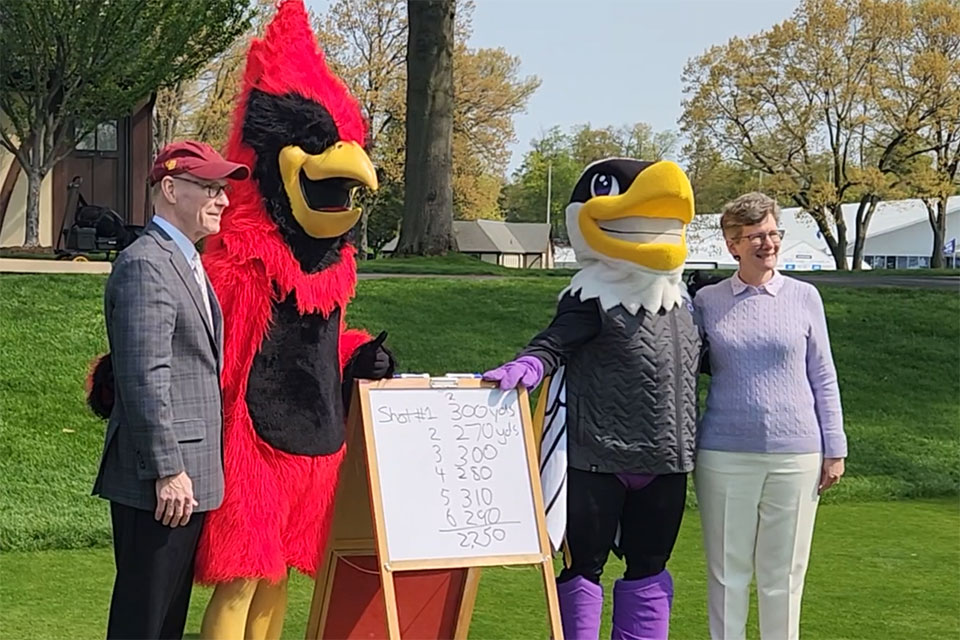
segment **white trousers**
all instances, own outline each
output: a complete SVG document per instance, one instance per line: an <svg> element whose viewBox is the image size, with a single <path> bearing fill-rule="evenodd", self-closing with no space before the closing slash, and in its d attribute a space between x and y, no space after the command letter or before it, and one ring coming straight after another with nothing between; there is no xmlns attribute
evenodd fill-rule
<svg viewBox="0 0 960 640"><path fill-rule="evenodd" d="M794 640L798 638L800 607L819 496L818 489L822 463L821 454L778 454L729 452L702 450L698 452L694 474L707 561L709 626L712 640L741 640L745 638L751 580L756 571L760 630L762 640Z"/></svg>

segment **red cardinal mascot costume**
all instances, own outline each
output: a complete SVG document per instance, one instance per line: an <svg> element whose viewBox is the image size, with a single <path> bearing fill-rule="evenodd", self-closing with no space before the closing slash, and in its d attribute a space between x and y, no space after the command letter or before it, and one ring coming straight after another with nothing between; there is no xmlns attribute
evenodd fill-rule
<svg viewBox="0 0 960 640"><path fill-rule="evenodd" d="M203 259L224 314L224 454L226 489L222 507L208 515L196 560L196 581L217 586L203 620L203 638L279 638L286 605L286 581L289 566L314 576L330 529L339 468L344 455L345 408L354 378L380 378L392 375L394 363L380 336L376 341L362 331L345 329L344 314L355 288L356 268L350 233L361 213L352 200L358 188L377 188L377 176L365 149L366 126L356 101L327 67L315 40L302 0L283 0L263 39L251 43L226 156L252 168L251 178L234 186L219 234L208 240Z"/></svg>

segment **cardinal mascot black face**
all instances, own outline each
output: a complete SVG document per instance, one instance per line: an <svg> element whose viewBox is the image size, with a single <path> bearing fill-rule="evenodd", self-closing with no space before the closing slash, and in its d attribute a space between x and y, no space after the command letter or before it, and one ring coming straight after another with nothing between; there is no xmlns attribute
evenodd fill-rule
<svg viewBox="0 0 960 640"><path fill-rule="evenodd" d="M251 179L234 184L219 233L206 242L204 264L224 313L224 457L226 490L222 507L208 514L196 559L196 577L199 583L218 585L203 622L207 637L278 637L285 604L285 580L290 567L314 576L328 535L340 465L344 455L345 405L353 379L391 376L394 362L382 344L363 331L346 329L345 312L356 286L355 250L349 239L361 212L353 203L358 188L377 189L377 175L365 150L366 126L356 100L326 66L301 0L283 0L263 39L251 43L226 157L251 167ZM252 601L260 613L260 622L247 618Z"/></svg>

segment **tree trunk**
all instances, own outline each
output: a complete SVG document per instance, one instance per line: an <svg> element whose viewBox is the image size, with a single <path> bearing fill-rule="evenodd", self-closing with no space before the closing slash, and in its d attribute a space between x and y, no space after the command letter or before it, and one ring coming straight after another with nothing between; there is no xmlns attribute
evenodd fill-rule
<svg viewBox="0 0 960 640"><path fill-rule="evenodd" d="M369 245L369 238L368 234L369 222L369 204L362 209L362 211L360 224L359 257L362 261L368 259Z"/></svg>
<svg viewBox="0 0 960 640"><path fill-rule="evenodd" d="M872 196L866 196L861 200L856 218L856 224L854 250L852 258L852 270L861 270L863 254L869 224L876 209L879 198Z"/></svg>
<svg viewBox="0 0 960 640"><path fill-rule="evenodd" d="M154 105L154 143L157 151L175 140L178 130L181 110L183 107L185 86L182 82L172 87L161 89L156 95Z"/></svg>
<svg viewBox="0 0 960 640"><path fill-rule="evenodd" d="M43 176L40 172L31 167L27 169L28 181L28 187L25 220L25 235L24 248L36 248L40 246L39 239L39 215L40 195Z"/></svg>
<svg viewBox="0 0 960 640"><path fill-rule="evenodd" d="M833 251L837 271L844 271L848 270L848 264L846 258L846 251L848 244L846 236L846 224L841 215L836 223L837 231L836 245Z"/></svg>
<svg viewBox="0 0 960 640"><path fill-rule="evenodd" d="M944 268L946 262L943 250L945 242L946 230L946 224L947 196L938 197L935 208L929 200L925 200L929 219L933 233L933 241L932 252L930 262L930 268Z"/></svg>
<svg viewBox="0 0 960 640"><path fill-rule="evenodd" d="M804 210L813 218L819 229L835 261L836 270L846 270L847 266L845 253L847 248L846 233L846 226L841 214L833 210L816 215L808 209ZM827 215L832 216L836 225L836 235L835 237L827 221Z"/></svg>
<svg viewBox="0 0 960 640"><path fill-rule="evenodd" d="M453 210L452 169L453 93L453 35L455 0L418 0L408 2L407 93L405 182L404 212L397 251L401 255L442 255L455 248L452 226Z"/></svg>
<svg viewBox="0 0 960 640"><path fill-rule="evenodd" d="M11 162L0 190L0 231L2 231L3 225L10 201L18 179L22 169L20 162L14 157Z"/></svg>

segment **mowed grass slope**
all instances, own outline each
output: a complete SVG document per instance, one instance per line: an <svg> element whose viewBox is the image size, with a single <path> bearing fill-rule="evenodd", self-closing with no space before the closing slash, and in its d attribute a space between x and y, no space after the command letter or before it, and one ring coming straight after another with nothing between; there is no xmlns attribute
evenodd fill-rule
<svg viewBox="0 0 960 640"><path fill-rule="evenodd" d="M85 408L83 382L91 361L106 348L101 311L103 276L2 275L0 279L0 470L4 480L0 500L0 550L72 549L109 544L109 521L104 503L89 496L102 443L104 425ZM847 479L827 495L827 501L956 496L960 474L960 383L957 374L957 347L960 336L960 299L955 293L933 290L891 290L822 287L842 390L850 447ZM388 341L404 371L433 373L483 371L509 358L551 320L563 278L511 278L491 279L363 279L347 314L348 324L389 332Z"/></svg>
<svg viewBox="0 0 960 640"><path fill-rule="evenodd" d="M957 577L960 566L960 517L953 501L828 504L820 510L806 582L800 636L812 640L951 640L960 636L960 588ZM110 549L8 553L0 558L0 639L91 640L103 637L113 579L113 559ZM470 639L498 640L548 637L542 581L538 572L530 567L484 569L470 632ZM697 512L688 511L670 565L676 592L671 623L671 639L688 640L707 638L705 569ZM307 577L293 574L283 639L303 639L314 585ZM610 638L611 590L613 581L622 575L623 564L612 557L602 578L607 591L601 638ZM185 637L197 639L203 612L210 595L209 589L195 588ZM747 638L757 639L757 614L755 603L751 610Z"/></svg>

